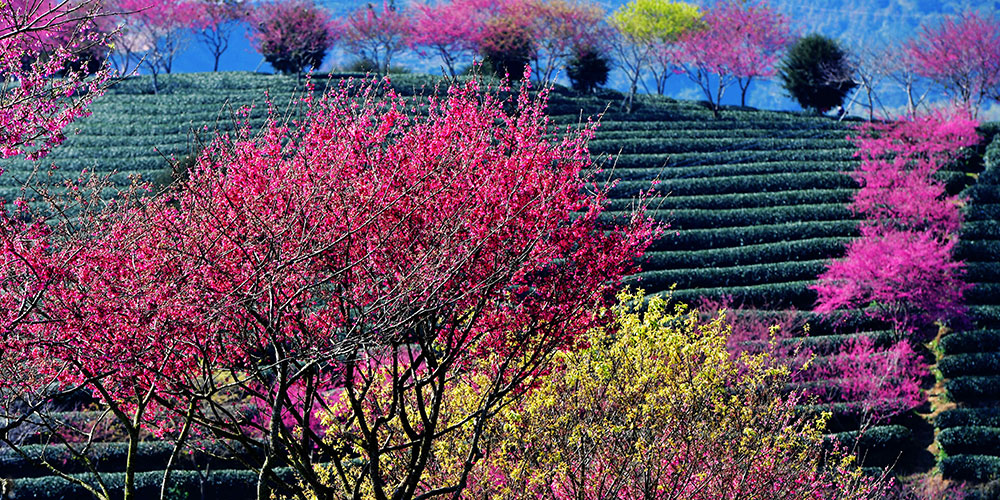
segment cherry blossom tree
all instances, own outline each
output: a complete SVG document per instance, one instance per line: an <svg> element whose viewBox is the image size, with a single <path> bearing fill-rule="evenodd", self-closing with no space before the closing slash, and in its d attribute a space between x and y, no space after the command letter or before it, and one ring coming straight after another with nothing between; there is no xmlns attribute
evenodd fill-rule
<svg viewBox="0 0 1000 500"><path fill-rule="evenodd" d="M935 27L925 26L917 37L905 45L908 56L915 62L917 72L935 82L954 98L956 102L976 116L984 99L989 97L1000 98L1000 21L994 15L983 15L976 12L969 12L959 16L947 18Z"/></svg>
<svg viewBox="0 0 1000 500"><path fill-rule="evenodd" d="M462 59L466 60L478 52L479 39L483 32L487 21L498 11L499 3L485 0L452 0L433 3L413 3L410 15L414 27L407 40L410 48L424 54L430 51L440 57L450 75L454 78L457 74L457 65Z"/></svg>
<svg viewBox="0 0 1000 500"><path fill-rule="evenodd" d="M196 24L199 14L197 6L189 0L116 0L114 6L120 12L119 19L121 34L115 42L116 49L119 55L118 60L119 69L122 74L128 73L131 65L144 68L151 73L154 93L158 91L158 74L171 74L176 56L187 46L189 31Z"/></svg>
<svg viewBox="0 0 1000 500"><path fill-rule="evenodd" d="M551 83L558 69L565 66L577 54L587 50L601 50L609 34L609 28L604 22L605 10L597 4L588 1L574 0L556 0L530 3L530 23L535 44L534 59L535 76L542 86Z"/></svg>
<svg viewBox="0 0 1000 500"><path fill-rule="evenodd" d="M242 2L231 0L201 0L195 3L198 13L193 25L197 38L208 47L213 56L213 71L218 71L220 57L228 48L230 38L239 21L243 20L247 15L247 9Z"/></svg>
<svg viewBox="0 0 1000 500"><path fill-rule="evenodd" d="M39 159L64 140L63 129L74 120L87 114L87 104L103 93L110 76L108 72L87 64L75 64L81 52L93 51L99 54L108 42L97 26L105 14L100 3L88 1L13 0L0 4L0 113L0 159L23 154L30 159Z"/></svg>
<svg viewBox="0 0 1000 500"><path fill-rule="evenodd" d="M775 65L791 41L791 31L787 18L774 10L766 3L750 4L736 1L723 1L706 10L700 26L681 35L672 52L676 62L702 90L717 115L724 93L729 86L737 83L741 93L741 105L745 106L747 90L754 79L773 76L776 72Z"/></svg>
<svg viewBox="0 0 1000 500"><path fill-rule="evenodd" d="M398 9L393 2L383 1L381 9L369 4L350 13L343 25L342 37L347 47L358 54L363 58L371 61L380 73L387 74L391 64L392 56L407 46L407 39L412 30L411 20L405 11Z"/></svg>
<svg viewBox="0 0 1000 500"><path fill-rule="evenodd" d="M427 98L425 114L411 114L414 103L397 96L387 84L346 85L323 98L304 97L302 121L288 122L275 114L261 136L246 128L220 138L205 150L188 178L155 198L137 196L116 204L113 217L91 218L78 238L46 246L13 239L14 251L54 258L57 273L51 281L9 279L3 284L42 292L27 324L9 310L18 334L6 336L3 353L44 369L46 359L66 363L59 380L87 387L126 426L131 444L141 430L162 428L161 422L182 422L195 433L235 440L234 452L259 473L258 498L305 487L323 498L352 494L367 484L387 497L413 498L424 476L433 444L456 429L439 413L450 390L477 360L486 360L480 404L458 418L480 427L546 368L556 349L575 347L579 335L602 322L599 312L659 229L639 212L624 226L601 222L606 191L580 177L592 165L586 148L592 127L556 138L544 112L545 95L507 88L483 88L473 81ZM466 467L432 494L452 496L465 487L478 454L474 440ZM279 463L292 467L298 476L291 484L274 473ZM335 465L331 474L316 470L319 457ZM18 263L19 274L47 275ZM319 425L319 408L336 417ZM342 429L327 440L323 429ZM367 466L350 466L361 455Z"/></svg>
<svg viewBox="0 0 1000 500"><path fill-rule="evenodd" d="M320 65L327 52L340 37L340 25L331 19L328 13L319 7L312 0L297 0L279 1L275 0L262 3L256 6L248 16L251 30L249 36L252 44L277 71L284 73L299 73L308 68L315 68Z"/></svg>
<svg viewBox="0 0 1000 500"><path fill-rule="evenodd" d="M864 215L860 238L850 243L844 258L834 261L813 287L818 294L816 311L822 313L848 308L866 309L870 314L893 323L899 332L910 332L931 321L961 318L964 308L961 303L962 294L970 287L961 280L962 264L953 260L953 249L962 219L956 197L948 195L942 182L934 178L934 173L963 154L964 149L979 142L974 120L955 115L935 114L893 122L864 124L852 139L859 146L860 167L850 175L861 185L851 206L858 213Z"/></svg>

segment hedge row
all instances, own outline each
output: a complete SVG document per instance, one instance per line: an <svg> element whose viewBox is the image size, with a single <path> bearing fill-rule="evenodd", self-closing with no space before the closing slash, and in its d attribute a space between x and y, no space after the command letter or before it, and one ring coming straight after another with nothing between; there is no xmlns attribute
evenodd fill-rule
<svg viewBox="0 0 1000 500"><path fill-rule="evenodd" d="M823 129L815 130L807 128L771 129L744 126L740 128L693 128L685 127L681 122L666 122L658 128L644 127L637 127L608 129L603 121L597 129L596 139L600 140L619 139L647 138L668 139L773 139L777 138L798 139L820 139L845 141L845 131L838 129ZM624 122L624 124L643 124L643 122ZM566 129L562 127L557 128L561 131Z"/></svg>
<svg viewBox="0 0 1000 500"><path fill-rule="evenodd" d="M970 426L968 427L954 427L945 429L938 433L937 440L942 450L949 455L969 454L974 455L1000 455L1000 427Z"/></svg>
<svg viewBox="0 0 1000 500"><path fill-rule="evenodd" d="M826 269L826 260L796 261L746 265L730 267L698 267L691 269L667 268L663 270L643 272L632 278L643 288L653 291L665 290L675 283L680 289L707 287L730 286L741 286L765 283L812 280Z"/></svg>
<svg viewBox="0 0 1000 500"><path fill-rule="evenodd" d="M52 474L47 468L35 465L33 461L46 461L65 473L82 473L94 469L103 472L123 472L125 467L128 448L128 442L104 442L91 444L88 448L86 455L90 462L90 467L63 444L42 444L26 445L20 448L32 459L27 459L13 450L7 449L0 450L0 471L11 477L37 477ZM228 445L224 442L210 442L200 449L209 451L211 455L194 450L183 453L177 468L190 468L196 466L218 468L232 467L241 465L237 460L216 458L210 455L226 456L232 456L231 446L239 446L234 444ZM141 471L159 470L165 466L173 450L172 443L161 441L144 441L139 443L136 459L136 470Z"/></svg>
<svg viewBox="0 0 1000 500"><path fill-rule="evenodd" d="M758 130L773 133L777 132L796 133L803 132L821 134L829 133L833 136L844 137L850 132L844 126L826 118L795 117L795 119L775 119L773 114L763 111L758 112L759 116L751 115L748 119L738 120L723 119L717 120L703 120L683 116L683 103L674 108L681 113L675 113L673 120L665 120L661 118L639 119L631 114L613 112L604 114L600 122L599 132L624 131L657 131L686 130L722 131L731 130ZM574 123L578 121L570 117L556 117L553 121L560 123Z"/></svg>
<svg viewBox="0 0 1000 500"><path fill-rule="evenodd" d="M606 153L611 154L625 153L634 154L657 153L691 153L725 151L821 150L836 149L849 147L849 143L842 138L833 139L825 138L662 138L629 138L603 139L599 134L589 142L589 150L594 154Z"/></svg>
<svg viewBox="0 0 1000 500"><path fill-rule="evenodd" d="M755 193L775 191L843 189L847 190L856 189L857 185L851 178L836 172L804 172L800 173L778 173L766 175L742 175L729 177L670 179L661 180L653 186L650 181L643 180L635 181L620 181L609 190L609 197L632 197L653 187L657 193L669 196L709 196L739 193Z"/></svg>
<svg viewBox="0 0 1000 500"><path fill-rule="evenodd" d="M856 431L851 431L828 435L825 440L829 444L836 443L849 450L855 450L861 459L861 465L868 467L877 466L886 466L894 464L912 437L912 432L909 428L899 425L888 425L870 428L864 432Z"/></svg>
<svg viewBox="0 0 1000 500"><path fill-rule="evenodd" d="M949 410L941 413L936 417L934 422L936 427L940 429L946 429L960 427L971 427L975 426L1000 428L1000 407L995 407L971 408L958 408Z"/></svg>
<svg viewBox="0 0 1000 500"><path fill-rule="evenodd" d="M984 455L960 455L943 458L939 463L939 467L945 479L964 481L975 481L982 482L1000 479L1000 457Z"/></svg>
<svg viewBox="0 0 1000 500"><path fill-rule="evenodd" d="M957 401L964 401L986 399L1000 399L1000 376L961 376L946 381L945 386L952 400Z"/></svg>
<svg viewBox="0 0 1000 500"><path fill-rule="evenodd" d="M971 290L964 293L964 300L970 304L996 304L999 296L1000 298L1000 283L994 282L976 282ZM974 280L976 277L969 277Z"/></svg>
<svg viewBox="0 0 1000 500"><path fill-rule="evenodd" d="M807 287L814 281L800 281L785 283L773 283L749 286L721 287L690 289L673 291L672 296L678 301L688 303L695 303L703 298L717 300L727 297L732 297L749 307L774 307L806 309L812 306L816 299L816 293ZM665 295L667 292L659 292L655 295Z"/></svg>
<svg viewBox="0 0 1000 500"><path fill-rule="evenodd" d="M254 498L256 493L257 473L247 470L217 470L206 472L177 470L172 472L170 484L168 490L172 498L201 498L202 490L205 498L233 499ZM14 483L14 496L19 500L75 500L92 497L84 488L61 478L53 476L17 479ZM164 471L149 471L136 473L136 500L159 500L160 487ZM121 498L124 493L124 473L107 473L100 476L108 487L112 498ZM274 471L285 481L294 481L295 474L289 469L279 468ZM86 475L74 476L93 485L97 484L96 478Z"/></svg>
<svg viewBox="0 0 1000 500"><path fill-rule="evenodd" d="M790 150L749 152L745 151L733 151L697 153L665 154L661 153L651 154L628 154L614 155L617 161L617 168L644 168L681 167L705 165L736 164L771 162L839 162L851 160L853 149L841 149L800 151Z"/></svg>
<svg viewBox="0 0 1000 500"><path fill-rule="evenodd" d="M757 192L725 194L708 196L702 195L673 196L666 192L667 196L648 199L648 207L659 210L672 209L739 209L784 206L828 204L846 204L853 198L854 189L818 189L793 190L774 192ZM630 211L635 201L631 199L611 199L606 206L607 211ZM657 192L665 193L657 186Z"/></svg>
<svg viewBox="0 0 1000 500"><path fill-rule="evenodd" d="M637 168L623 166L634 161L644 162L644 157L633 157L626 155L612 157L606 164L597 163L608 171L612 169L615 178L623 180L660 180L682 178L702 178L744 175L762 175L778 173L823 172L843 172L852 170L857 163L853 160L817 161L769 161L746 163L735 163L682 166L663 166L667 163Z"/></svg>
<svg viewBox="0 0 1000 500"><path fill-rule="evenodd" d="M939 346L945 355L953 355L965 353L970 353L996 351L1000 351L1000 330L971 330L966 331L951 333L941 339Z"/></svg>
<svg viewBox="0 0 1000 500"><path fill-rule="evenodd" d="M659 221L670 224L670 228L685 229L697 229L747 226L819 221L837 221L854 220L854 215L843 205L831 204L823 205L806 205L720 210L647 210L646 214ZM609 222L621 222L626 215L619 213L603 213L600 218Z"/></svg>
<svg viewBox="0 0 1000 500"><path fill-rule="evenodd" d="M802 240L712 249L683 251L655 251L646 253L640 261L643 268L650 270L658 269L663 270L686 268L724 267L789 262L791 258L807 261L826 259L843 253L844 246L849 238L814 238Z"/></svg>
<svg viewBox="0 0 1000 500"><path fill-rule="evenodd" d="M857 222L852 220L838 220L834 221L804 221L779 224L763 224L738 227L726 227L718 228L669 230L649 247L649 251L699 248L704 249L766 244L796 240L803 240L833 237L849 239L858 236Z"/></svg>
<svg viewBox="0 0 1000 500"><path fill-rule="evenodd" d="M947 356L940 360L937 365L943 376L947 378L951 378L968 375L1000 375L1000 352L983 352L962 354Z"/></svg>

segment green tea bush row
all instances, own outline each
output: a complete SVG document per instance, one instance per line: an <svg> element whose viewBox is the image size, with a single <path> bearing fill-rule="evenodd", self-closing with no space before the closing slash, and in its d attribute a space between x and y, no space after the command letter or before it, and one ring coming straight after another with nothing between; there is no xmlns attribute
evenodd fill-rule
<svg viewBox="0 0 1000 500"><path fill-rule="evenodd" d="M760 224L781 224L812 221L841 221L854 219L852 212L844 206L835 204L824 204L820 205L799 205L795 206L718 210L648 210L646 214L659 221L669 223L671 228L686 229L695 229L750 226ZM621 214L607 213L601 216L610 222L621 218Z"/></svg>
<svg viewBox="0 0 1000 500"><path fill-rule="evenodd" d="M852 160L853 149L841 148L843 149L813 150L741 151L732 151L697 153L663 154L665 153L617 155L617 166L621 168L655 168L683 166L740 164L766 162L838 162Z"/></svg>
<svg viewBox="0 0 1000 500"><path fill-rule="evenodd" d="M1000 351L1000 330L982 329L984 330L974 330L951 333L941 339L939 346L946 356L967 353L987 352L994 351Z"/></svg>
<svg viewBox="0 0 1000 500"><path fill-rule="evenodd" d="M665 290L675 283L681 289L705 287L732 286L741 286L774 282L783 282L815 279L826 267L826 260L813 260L811 261L798 261L758 264L730 267L698 267L691 269L673 269L669 267L664 270L650 271L641 273L635 277L638 285L647 290Z"/></svg>
<svg viewBox="0 0 1000 500"><path fill-rule="evenodd" d="M900 451L908 445L912 436L912 430L899 424L873 427L864 432L856 431L850 431L830 435L825 438L828 444L836 443L847 449L854 450L863 459L861 464L868 467L877 466L890 466L899 458Z"/></svg>
<svg viewBox="0 0 1000 500"><path fill-rule="evenodd" d="M648 252L641 260L644 269L651 270L657 269L666 270L681 268L699 268L750 265L779 262L787 262L792 257L806 261L822 259L841 253L847 238L816 238L803 240L713 249L686 251L660 251Z"/></svg>
<svg viewBox="0 0 1000 500"><path fill-rule="evenodd" d="M983 399L1000 399L1000 376L963 376L954 378L946 381L945 386L952 401L975 401Z"/></svg>
<svg viewBox="0 0 1000 500"><path fill-rule="evenodd" d="M982 482L1000 479L1000 457L989 455L959 455L946 457L940 461L939 467L944 478L953 480Z"/></svg>
<svg viewBox="0 0 1000 500"><path fill-rule="evenodd" d="M852 198L853 190L845 189L806 189L774 192L738 193L709 196L696 195L659 197L648 200L648 206L657 210L674 209L735 209L783 206L829 204L845 204ZM628 199L613 199L606 206L607 211L630 211L634 202Z"/></svg>
<svg viewBox="0 0 1000 500"><path fill-rule="evenodd" d="M958 354L944 357L938 363L938 368L944 377L950 378L968 375L1000 375L1000 352L995 351L993 352L974 352L963 354Z"/></svg>
<svg viewBox="0 0 1000 500"><path fill-rule="evenodd" d="M590 151L595 154L606 153L614 154L621 153L639 154L648 153L684 153L730 151L812 150L827 150L847 147L848 143L845 139L809 138L661 138L631 138L603 139L598 135L588 143Z"/></svg>
<svg viewBox="0 0 1000 500"><path fill-rule="evenodd" d="M937 440L941 449L949 455L969 454L974 455L1000 455L1000 427L970 426L968 427L954 427L945 429L938 433Z"/></svg>
<svg viewBox="0 0 1000 500"><path fill-rule="evenodd" d="M934 421L936 427L940 429L947 429L959 427L985 427L1000 428L1000 407L992 406L994 407L970 408L957 408L945 411L939 414Z"/></svg>
<svg viewBox="0 0 1000 500"><path fill-rule="evenodd" d="M852 220L838 220L834 221L804 221L779 224L765 224L740 227L731 227L700 229L683 229L675 231L672 227L658 240L652 244L649 251L698 248L703 249L754 245L829 237L844 238L854 238L858 235L857 222Z"/></svg>
<svg viewBox="0 0 1000 500"><path fill-rule="evenodd" d="M256 493L257 475L254 471L225 469L208 471L178 470L172 472L170 484L168 488L169 498L201 498L202 490L205 498L234 499L254 498ZM24 478L15 480L14 487L15 498L19 500L76 500L92 497L84 488L58 477L49 476L37 478ZM136 473L136 500L159 500L163 471L150 471ZM109 473L101 475L102 480L108 485L112 498L120 498L124 493L124 473ZM290 469L280 468L274 471L284 478L291 480L295 476ZM86 475L76 476L92 484L96 484L95 478Z"/></svg>
<svg viewBox="0 0 1000 500"><path fill-rule="evenodd" d="M855 168L856 162L852 160L822 161L782 161L685 166L668 166L637 168L623 168L633 158L644 158L638 155L620 155L616 164L612 161L602 162L598 160L597 165L603 167L604 172L613 172L615 178L623 180L660 180L684 178L726 177L742 175L763 175L779 173L819 172L845 172Z"/></svg>
<svg viewBox="0 0 1000 500"><path fill-rule="evenodd" d="M703 298L719 300L729 296L748 307L765 307L806 308L811 306L816 298L815 292L807 287L814 281L799 281L786 283L772 283L760 285L690 289L673 291L672 296L678 301L688 303L694 303ZM659 292L658 295L664 295L668 292Z"/></svg>
<svg viewBox="0 0 1000 500"><path fill-rule="evenodd" d="M92 469L104 472L123 472L125 467L128 447L128 442L105 442L91 444L86 457L90 462L90 467L81 459L77 457L63 444L36 444L23 446L22 450L29 456L36 459L43 458L64 473L84 473ZM144 441L139 443L135 466L138 471L160 470L166 465L172 451L172 444L164 441ZM52 474L47 468L38 466L31 461L9 449L0 450L0 470L5 475L12 477L38 477ZM228 467L237 467L242 465L234 459L226 459L209 456L199 451L189 451L181 454L178 468L202 467L209 466L213 468ZM216 455L223 456L232 456L225 442L211 442L204 448Z"/></svg>

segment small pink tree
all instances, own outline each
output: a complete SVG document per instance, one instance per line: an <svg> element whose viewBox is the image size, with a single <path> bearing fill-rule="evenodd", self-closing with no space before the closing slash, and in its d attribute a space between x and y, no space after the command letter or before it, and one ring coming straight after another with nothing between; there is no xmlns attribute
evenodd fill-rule
<svg viewBox="0 0 1000 500"><path fill-rule="evenodd" d="M158 91L158 75L162 73L171 74L174 59L187 46L189 30L194 26L199 16L199 11L195 4L187 0L115 0L115 9L122 13L119 17L123 32L115 44L120 59L119 68L123 74L128 73L131 63L146 68L152 76L154 91Z"/></svg>
<svg viewBox="0 0 1000 500"><path fill-rule="evenodd" d="M410 15L414 27L407 40L410 48L424 54L430 50L440 57L450 75L455 78L458 62L474 55L478 49L479 39L483 32L488 19L494 15L498 6L496 2L484 0L452 0L433 3L414 3Z"/></svg>
<svg viewBox="0 0 1000 500"><path fill-rule="evenodd" d="M392 57L407 45L407 39L412 30L410 18L405 11L397 9L394 3L384 1L380 9L369 4L350 13L343 25L342 34L344 42L348 48L374 64L376 69L383 74L387 74L391 65Z"/></svg>
<svg viewBox="0 0 1000 500"><path fill-rule="evenodd" d="M673 48L674 60L701 89L717 113L726 89L734 83L739 86L741 93L741 105L745 105L747 91L753 79L773 76L776 72L775 65L791 40L791 30L785 17L771 8L767 3L753 4L726 0L705 11L700 29L695 29L683 34Z"/></svg>
<svg viewBox="0 0 1000 500"><path fill-rule="evenodd" d="M300 73L307 68L318 68L327 52L339 38L340 25L332 20L327 12L320 8L311 0L275 0L258 4L248 16L251 30L249 34L251 43L277 71L284 73Z"/></svg>
<svg viewBox="0 0 1000 500"><path fill-rule="evenodd" d="M988 97L1000 98L1000 21L994 15L982 15L976 12L969 12L960 16L948 18L935 27L925 26L917 38L906 44L905 49L916 65L917 72L935 82L951 95L959 105L976 116L984 99Z"/></svg>
<svg viewBox="0 0 1000 500"><path fill-rule="evenodd" d="M594 2L575 0L556 0L529 4L529 21L536 49L534 55L534 74L541 85L547 85L552 82L557 70L565 65L581 49L599 50L605 43L610 34L610 28L604 21L606 14L603 8Z"/></svg>
<svg viewBox="0 0 1000 500"><path fill-rule="evenodd" d="M228 48L230 38L239 21L243 20L247 15L247 8L243 3L230 0L199 0L194 4L198 12L194 22L195 33L199 40L208 47L213 56L213 71L218 71L220 57Z"/></svg>
<svg viewBox="0 0 1000 500"><path fill-rule="evenodd" d="M88 114L87 107L92 100L102 94L109 81L109 73L99 68L92 74L87 64L73 65L81 51L94 50L98 52L107 47L108 39L96 27L104 14L100 3L84 1L14 0L0 7L0 83L3 89L0 101L0 159L23 154L30 159L41 158L64 140L63 129L74 120Z"/></svg>
<svg viewBox="0 0 1000 500"><path fill-rule="evenodd" d="M936 172L962 154L962 149L978 142L975 121L956 115L949 117L939 114L893 122L864 124L852 141L858 145L861 164L851 175L861 186L850 206L865 217L861 225L861 238L850 243L845 258L834 261L813 287L818 293L816 311L826 313L845 308L866 308L869 313L893 323L899 332L911 332L927 322L960 317L964 310L961 304L962 294L970 287L961 281L961 263L954 261L952 255L961 219L956 197L946 195L944 184L932 177Z"/></svg>

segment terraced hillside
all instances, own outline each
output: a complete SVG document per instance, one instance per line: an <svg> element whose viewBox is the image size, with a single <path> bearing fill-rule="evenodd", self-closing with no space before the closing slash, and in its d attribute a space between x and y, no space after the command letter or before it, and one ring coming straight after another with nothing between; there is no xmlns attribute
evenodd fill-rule
<svg viewBox="0 0 1000 500"><path fill-rule="evenodd" d="M706 105L642 96L631 115L607 107L615 94L582 97L556 90L550 100L550 113L557 123L571 126L587 116L605 112L591 149L601 167L598 177L617 181L607 216L611 220L630 210L636 196L656 184L651 213L671 227L646 255L638 282L649 293L666 293L674 286L674 297L694 303L701 297L733 296L737 303L778 311L793 307L807 312L816 297L808 288L829 259L842 255L845 242L857 234L857 220L846 207L857 186L844 172L854 168L853 148L845 138L850 126L828 118L792 113L725 108L718 120ZM45 160L60 166L54 177L72 177L81 171L114 172L113 180L123 186L137 173L148 179L169 176L169 158L189 154L197 131L232 129L234 107L255 103L250 119L259 120L264 116L263 94L266 89L274 103L287 103L302 84L296 78L233 73L170 76L170 92L151 96L143 78L123 83L93 105L93 115L73 126L80 130ZM949 455L941 462L946 475L981 480L1000 474L1000 445L985 450L983 443L1000 443L1000 418L996 401L1000 396L1000 244L1000 143L994 143L978 181L966 173L977 173L982 163L973 161L941 174L955 193L973 181L962 248L977 288L971 295L982 329L952 334L940 343L946 355L941 365L952 399L966 406L943 414L937 421L939 446ZM935 434L925 421L910 413L868 430L859 444L867 466L895 465L903 451L917 462L935 462L926 450ZM859 317L835 327L803 313L812 324L811 336L793 339L822 357L834 355L843 343L866 336L882 347L892 340L889 332ZM831 431L842 442L853 446L859 423L843 400L816 408L833 412ZM0 178L0 196L11 199L37 166L15 160L3 162L7 172ZM412 95L433 84L426 76L393 76L393 84L401 94ZM149 458L149 478L155 477L157 458ZM902 464L919 471L921 464Z"/></svg>
<svg viewBox="0 0 1000 500"><path fill-rule="evenodd" d="M966 223L962 232L959 254L968 264L969 279L975 286L968 295L974 324L970 329L949 334L941 340L940 346L943 356L938 365L949 397L956 407L942 413L936 420L938 443L942 451L941 469L946 477L962 480L987 481L1000 479L1000 135L990 143L984 156L984 170L979 174L976 184L967 189ZM1000 487L992 492L1000 497Z"/></svg>

